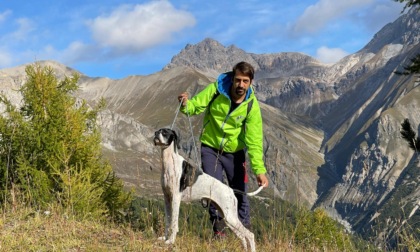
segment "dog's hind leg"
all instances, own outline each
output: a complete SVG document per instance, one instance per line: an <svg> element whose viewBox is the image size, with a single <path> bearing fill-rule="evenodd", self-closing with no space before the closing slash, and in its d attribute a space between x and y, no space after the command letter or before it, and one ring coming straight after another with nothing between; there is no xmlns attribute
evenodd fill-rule
<svg viewBox="0 0 420 252"><path fill-rule="evenodd" d="M255 252L256 251L254 238L254 234L246 228L243 225L237 217L229 215L225 216L226 223L229 227L241 241L245 251L248 251L248 245L251 252Z"/></svg>

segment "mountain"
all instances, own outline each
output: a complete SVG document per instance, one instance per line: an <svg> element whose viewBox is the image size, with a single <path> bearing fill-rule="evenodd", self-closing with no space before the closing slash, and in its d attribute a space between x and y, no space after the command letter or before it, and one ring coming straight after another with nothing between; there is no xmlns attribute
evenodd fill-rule
<svg viewBox="0 0 420 252"><path fill-rule="evenodd" d="M276 108L285 113L305 118L323 132L323 139L318 151L324 155L324 163L318 167L316 191L317 199L313 206L327 208L331 215L347 221L358 233L371 233L370 227L383 212L390 201L398 202L409 213L419 202L418 183L420 179L418 172L409 171L418 168L417 159L402 140L399 132L402 121L407 118L417 126L420 122L418 110L420 99L417 76L405 77L394 74L395 70L401 70L416 54L420 53L420 30L419 13L414 9L380 30L364 48L333 65L324 65L307 56L295 53L284 53L264 55L247 54L243 51L233 50L231 46L223 49L219 43L208 39L194 46L188 45L180 54L175 56L166 68L182 65L195 66L199 71L210 72L208 68L192 64L197 61L204 62L206 58L202 49L213 45L220 54L211 55L205 66L211 66L211 62L227 62L228 66L233 63L230 58L237 62L237 55L255 65L259 72L254 86L260 102ZM293 162L294 167L301 166L288 152L280 152L280 162ZM403 198L395 200L394 194L399 194L400 188L410 188ZM300 186L309 182L304 175L299 177ZM388 216L387 222L396 228L398 223ZM412 223L419 219L417 210L411 218ZM313 158L313 154L309 152L297 158L308 157ZM267 140L267 144L279 146L277 142ZM311 165L308 170L312 170L315 165ZM299 170L304 173L304 169Z"/></svg>
<svg viewBox="0 0 420 252"><path fill-rule="evenodd" d="M229 71L236 62L244 60L254 65L256 69L254 88L261 107L264 124L264 156L271 184L270 188L278 197L313 208L322 207L352 230L370 239L377 238L379 242L384 241L404 223L419 231L420 213L416 208L420 203L420 176L418 158L400 136L400 125L406 117L415 126L420 125L420 89L417 76L401 76L393 73L409 63L411 58L420 53L420 12L411 10L379 31L365 47L332 65L324 64L309 56L299 53L251 54L232 45L226 47L209 37L196 45L188 45L159 72L146 76L132 76L118 80L106 78L92 78L81 73L80 89L76 96L94 105L102 96L107 102L107 107L100 116L105 157L109 159L118 175L140 195L160 195L160 151L152 145L153 132L162 127L174 127L181 135L183 155L198 163L197 147L202 117L188 117L177 113L178 107L176 96L185 90L193 96L215 79L219 73ZM0 89L19 103L19 96L15 91L24 81L24 66L0 70ZM56 62L38 62L52 66L59 76L77 71ZM256 187L255 180L251 180L251 187Z"/></svg>

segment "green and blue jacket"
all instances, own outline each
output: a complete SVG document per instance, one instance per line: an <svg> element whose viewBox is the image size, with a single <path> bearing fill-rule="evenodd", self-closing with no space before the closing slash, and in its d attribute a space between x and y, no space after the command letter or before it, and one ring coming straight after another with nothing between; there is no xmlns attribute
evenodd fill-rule
<svg viewBox="0 0 420 252"><path fill-rule="evenodd" d="M252 170L256 175L266 173L266 169L263 160L263 128L260 107L254 94L252 86L248 89L245 99L238 107L231 111L230 89L232 85L232 72L220 74L216 82L210 84L203 90L187 101L186 106L181 107L181 112L185 114L196 115L206 111L203 121L203 127L200 139L202 143L210 147L225 151L223 152L233 153L246 148L250 161ZM253 100L250 110L248 108L248 103Z"/></svg>

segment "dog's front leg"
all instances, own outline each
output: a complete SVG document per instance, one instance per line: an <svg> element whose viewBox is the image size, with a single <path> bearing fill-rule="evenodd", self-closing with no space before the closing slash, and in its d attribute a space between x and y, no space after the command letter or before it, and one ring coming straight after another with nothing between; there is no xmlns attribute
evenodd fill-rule
<svg viewBox="0 0 420 252"><path fill-rule="evenodd" d="M172 209L172 199L170 195L166 195L166 194L164 195L165 205L165 241L168 240L170 232L171 215Z"/></svg>
<svg viewBox="0 0 420 252"><path fill-rule="evenodd" d="M171 209L170 216L169 221L170 219L169 228L169 233L167 237L166 244L171 244L175 243L176 236L179 230L178 224L179 220L179 213L182 193L178 193L172 196Z"/></svg>
<svg viewBox="0 0 420 252"><path fill-rule="evenodd" d="M164 194L164 201L165 223L164 235L163 237L159 237L158 240L164 240L164 241L168 240L170 224L171 222L171 215L172 209L171 211L172 205L172 201L171 196L165 193Z"/></svg>

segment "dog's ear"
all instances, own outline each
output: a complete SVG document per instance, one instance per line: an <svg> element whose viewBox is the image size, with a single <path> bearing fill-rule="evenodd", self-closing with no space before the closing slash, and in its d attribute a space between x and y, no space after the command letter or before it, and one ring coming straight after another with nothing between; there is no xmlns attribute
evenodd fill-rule
<svg viewBox="0 0 420 252"><path fill-rule="evenodd" d="M177 146L174 148L180 149L180 138L174 129L173 131L172 129L173 135L173 141L175 141L174 146Z"/></svg>
<svg viewBox="0 0 420 252"><path fill-rule="evenodd" d="M197 181L198 177L199 176L203 174L203 173L201 170L197 169L191 164L185 160L184 160L182 164L182 171L180 183L180 190L181 192L187 188L187 187L191 186Z"/></svg>

